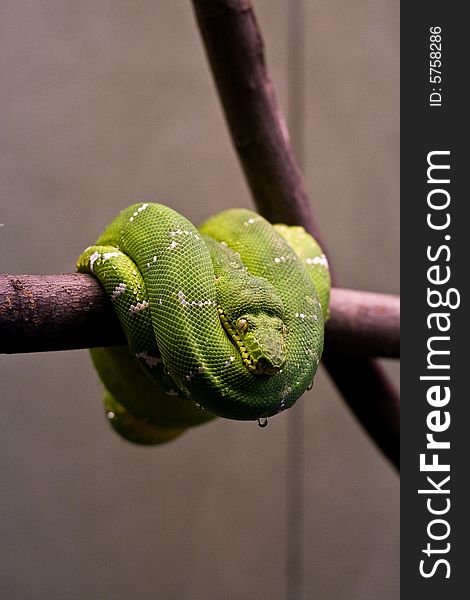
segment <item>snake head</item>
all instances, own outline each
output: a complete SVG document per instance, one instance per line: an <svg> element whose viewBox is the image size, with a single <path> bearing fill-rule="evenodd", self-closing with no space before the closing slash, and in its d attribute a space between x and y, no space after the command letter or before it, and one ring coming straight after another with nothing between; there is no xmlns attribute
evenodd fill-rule
<svg viewBox="0 0 470 600"><path fill-rule="evenodd" d="M245 365L251 373L259 375L274 375L282 369L287 357L286 343L287 329L284 322L285 312L282 300L277 290L268 279L252 274L242 262L239 254L227 247L205 238L211 253L215 276L215 284L218 301L218 308L220 320L230 339L238 349Z"/></svg>
<svg viewBox="0 0 470 600"><path fill-rule="evenodd" d="M262 375L273 375L280 371L286 359L286 348L285 339L287 335L287 329L283 321L279 316L263 313L254 314L247 313L232 321L225 314L223 310L219 308L220 319L230 338L237 347L245 365L253 374Z"/></svg>

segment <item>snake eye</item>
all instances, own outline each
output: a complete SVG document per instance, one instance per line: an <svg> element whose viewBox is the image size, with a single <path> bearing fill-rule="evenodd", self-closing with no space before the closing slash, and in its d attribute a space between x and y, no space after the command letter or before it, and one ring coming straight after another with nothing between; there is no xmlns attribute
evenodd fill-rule
<svg viewBox="0 0 470 600"><path fill-rule="evenodd" d="M244 333L247 331L248 327L248 323L247 319L242 318L238 320L237 325L238 330L242 333Z"/></svg>

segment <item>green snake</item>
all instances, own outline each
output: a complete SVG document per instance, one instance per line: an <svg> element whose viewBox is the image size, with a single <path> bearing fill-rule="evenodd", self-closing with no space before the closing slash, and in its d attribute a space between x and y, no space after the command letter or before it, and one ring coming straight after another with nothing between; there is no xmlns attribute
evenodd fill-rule
<svg viewBox="0 0 470 600"><path fill-rule="evenodd" d="M327 261L318 243L300 227L272 225L257 213L243 209L231 209L211 217L198 229L183 216L163 204L139 203L126 208L110 223L94 245L86 249L78 259L77 270L95 274L112 301L129 345L91 349L92 360L105 387L105 408L108 419L118 433L137 444L157 444L173 439L190 427L201 424L216 416L240 420L259 420L260 424L270 417L290 407L311 386L323 349L324 324L327 319L330 283Z"/></svg>

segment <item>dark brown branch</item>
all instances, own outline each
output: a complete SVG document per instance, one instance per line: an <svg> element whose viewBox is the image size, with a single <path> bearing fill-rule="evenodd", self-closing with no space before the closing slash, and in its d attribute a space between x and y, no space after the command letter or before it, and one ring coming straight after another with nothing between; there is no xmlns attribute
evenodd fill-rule
<svg viewBox="0 0 470 600"><path fill-rule="evenodd" d="M330 308L331 316L326 328L326 347L338 354L344 354L356 356L370 356L394 358L399 358L400 334L400 300L397 296L338 288L333 288L330 301Z"/></svg>
<svg viewBox="0 0 470 600"><path fill-rule="evenodd" d="M120 344L125 343L125 338L110 301L98 281L91 275L74 273L68 274L38 276L34 275L0 275L0 353L18 353L52 351Z"/></svg>
<svg viewBox="0 0 470 600"><path fill-rule="evenodd" d="M197 19L232 138L258 210L269 220L302 225L324 246L314 222L303 180L293 156L284 120L276 100L272 83L265 64L262 39L250 0L193 0ZM398 396L379 366L359 357L355 360L356 368L351 372L351 361L328 346L324 356L326 366L351 408L386 455L397 465L399 440L398 406Z"/></svg>
<svg viewBox="0 0 470 600"><path fill-rule="evenodd" d="M63 350L120 344L125 342L124 336L111 305L102 287L92 275L68 274L38 276L32 275L0 275L0 353L18 353ZM332 289L331 316L327 329L328 344L338 347L342 352L394 357L399 353L399 302L396 297L342 289Z"/></svg>
<svg viewBox="0 0 470 600"><path fill-rule="evenodd" d="M259 212L272 223L301 224L320 241L320 235L315 226L300 172L291 151L287 127L275 95L275 91L265 64L262 38L250 2L246 0L193 0L197 19L234 145Z"/></svg>

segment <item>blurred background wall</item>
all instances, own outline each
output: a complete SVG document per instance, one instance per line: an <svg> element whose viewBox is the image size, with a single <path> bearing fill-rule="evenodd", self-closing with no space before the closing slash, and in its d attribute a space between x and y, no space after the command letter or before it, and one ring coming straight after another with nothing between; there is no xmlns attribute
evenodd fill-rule
<svg viewBox="0 0 470 600"><path fill-rule="evenodd" d="M288 413L270 420L268 427L220 420L189 432L172 444L152 449L133 447L114 434L106 423L101 405L101 390L86 351L0 356L1 421L0 426L0 597L7 599L242 599L283 600L286 577L286 444ZM253 206L227 133L189 2L32 0L3 1L0 6L0 271L12 273L73 272L76 257L123 206L136 201L162 201L197 223L223 207ZM312 203L340 281L343 286L392 293L398 293L399 93L399 4L390 0L365 0L356 4L335 0L313 0L306 3L306 72L305 174ZM322 369L312 390L301 399L305 416L305 597L326 600L398 599L398 476L358 425ZM268 62L282 106L287 109L287 0L259 0L254 4L265 41ZM398 364L385 365L398 383Z"/></svg>

